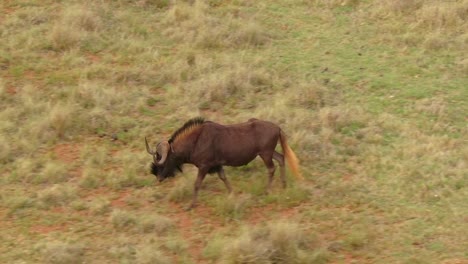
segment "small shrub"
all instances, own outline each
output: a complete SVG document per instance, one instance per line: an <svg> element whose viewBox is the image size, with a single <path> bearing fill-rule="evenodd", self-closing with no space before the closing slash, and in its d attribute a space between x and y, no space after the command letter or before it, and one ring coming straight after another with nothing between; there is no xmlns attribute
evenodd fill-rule
<svg viewBox="0 0 468 264"><path fill-rule="evenodd" d="M51 42L51 46L56 50L65 50L70 49L78 44L83 37L83 33L74 29L74 28L69 25L65 25L58 23L53 27L49 37Z"/></svg>
<svg viewBox="0 0 468 264"><path fill-rule="evenodd" d="M136 261L136 248L134 244L129 241L125 242L118 241L124 239L120 238L118 240L109 250L110 255L117 259L119 263L135 263Z"/></svg>
<svg viewBox="0 0 468 264"><path fill-rule="evenodd" d="M223 259L223 263L263 263L267 264L271 263L270 257L272 253L271 248L268 241L255 241L249 234L244 234L225 246L222 251Z"/></svg>
<svg viewBox="0 0 468 264"><path fill-rule="evenodd" d="M172 238L167 239L164 244L165 248L166 248L172 252L178 254L182 253L180 252L185 252L189 248L189 244L188 243L185 239L177 238L172 237Z"/></svg>
<svg viewBox="0 0 468 264"><path fill-rule="evenodd" d="M32 182L37 183L59 183L64 182L68 180L69 176L68 172L69 168L66 164L59 162L49 161L45 166L39 174L33 179L32 178Z"/></svg>
<svg viewBox="0 0 468 264"><path fill-rule="evenodd" d="M204 254L225 263L324 263L326 260L326 255L319 250L312 250L309 248L313 242L310 236L303 231L297 224L282 222L274 222L264 226L245 230L237 237L228 240L223 238L224 242L220 243L221 240L215 239L206 246Z"/></svg>
<svg viewBox="0 0 468 264"><path fill-rule="evenodd" d="M185 201L191 198L193 193L193 182L187 177L180 177L177 181L175 185L170 191L167 197L169 201L171 201L180 202Z"/></svg>
<svg viewBox="0 0 468 264"><path fill-rule="evenodd" d="M348 236L345 240L345 244L349 246L351 249L355 250L363 248L368 242L368 236L365 230L356 230L349 234Z"/></svg>
<svg viewBox="0 0 468 264"><path fill-rule="evenodd" d="M143 187L152 185L154 180L136 173L133 169L129 168L125 168L127 169L123 172L112 172L107 178L107 185L117 190L129 187L141 188Z"/></svg>
<svg viewBox="0 0 468 264"><path fill-rule="evenodd" d="M170 2L170 0L141 0L143 1L138 1L138 4L143 7L151 7L160 8L165 8L169 6Z"/></svg>
<svg viewBox="0 0 468 264"><path fill-rule="evenodd" d="M70 205L74 210L79 211L87 210L88 209L88 205L85 201L79 200L75 200L77 201L73 201Z"/></svg>
<svg viewBox="0 0 468 264"><path fill-rule="evenodd" d="M69 104L65 104L59 103L51 108L48 121L50 126L55 132L58 137L62 139L65 135L65 132L69 131L74 124L75 119L72 117L76 116L74 107Z"/></svg>
<svg viewBox="0 0 468 264"><path fill-rule="evenodd" d="M205 49L239 47L258 46L263 45L268 42L269 37L263 28L253 21L245 23L234 16L219 17L211 13L207 5L201 1L196 1L192 6L185 3L178 3L172 6L165 17L164 22L168 28L165 32L166 35L178 41L183 41L187 43L192 44L196 47Z"/></svg>
<svg viewBox="0 0 468 264"><path fill-rule="evenodd" d="M23 209L25 209L33 207L36 205L35 199L26 196L20 195L22 196L11 195L11 194L7 196L2 196L1 199L2 203L6 205L9 209L8 214L9 215L15 214Z"/></svg>
<svg viewBox="0 0 468 264"><path fill-rule="evenodd" d="M59 264L74 264L83 263L84 257L84 247L79 244L74 244L66 242L49 242L45 244L45 248L43 252L44 263Z"/></svg>
<svg viewBox="0 0 468 264"><path fill-rule="evenodd" d="M260 46L264 45L268 42L270 38L263 28L255 22L250 22L248 23L243 23L241 27L237 31L232 38L234 43L238 46Z"/></svg>
<svg viewBox="0 0 468 264"><path fill-rule="evenodd" d="M413 12L418 9L423 5L423 0L392 0L394 1L389 1L384 3L390 11L397 13L402 13Z"/></svg>
<svg viewBox="0 0 468 264"><path fill-rule="evenodd" d="M72 200L76 198L76 190L72 187L65 185L60 185L56 184L51 187L45 189L37 193L37 198L39 202L38 205L40 208L47 209L53 206L61 206L68 205Z"/></svg>
<svg viewBox="0 0 468 264"><path fill-rule="evenodd" d="M137 263L146 264L168 264L173 263L173 261L165 255L162 251L158 249L153 245L145 245L147 246L142 246L137 249L136 253L136 257Z"/></svg>
<svg viewBox="0 0 468 264"><path fill-rule="evenodd" d="M87 167L83 170L82 176L79 181L79 185L84 188L90 189L94 189L105 185L106 183L106 172L103 170L97 168L93 168Z"/></svg>
<svg viewBox="0 0 468 264"><path fill-rule="evenodd" d="M253 108L257 103L250 98L255 97L254 94L267 90L273 85L272 74L263 69L254 69L242 64L238 64L228 69L223 68L206 75L202 78L192 81L186 86L178 88L176 96L183 94L186 98L186 102L192 102L194 97L201 99L200 105L206 104L211 106L215 103L225 104L232 103L233 107L244 108Z"/></svg>
<svg viewBox="0 0 468 264"><path fill-rule="evenodd" d="M97 200L93 200L91 204L89 206L89 210L95 215L102 215L107 213L111 211L111 204L109 200L103 199L95 199Z"/></svg>
<svg viewBox="0 0 468 264"><path fill-rule="evenodd" d="M110 218L110 220L114 227L115 228L119 229L126 228L132 226L136 224L136 220L135 216L131 213L123 210L117 209L116 209L111 213Z"/></svg>
<svg viewBox="0 0 468 264"><path fill-rule="evenodd" d="M251 199L249 195L242 195L236 196L232 194L227 197L223 196L216 199L216 203L215 205L217 213L223 216L234 219L241 219L249 205L250 199Z"/></svg>
<svg viewBox="0 0 468 264"><path fill-rule="evenodd" d="M2 135L0 135L0 164L2 164L8 162L12 160L12 156L11 154L12 150L6 138Z"/></svg>
<svg viewBox="0 0 468 264"><path fill-rule="evenodd" d="M141 233L144 233L155 232L160 235L164 235L165 234L171 229L175 226L174 225L173 221L169 218L159 215L154 214L152 215L147 215L141 216L138 220L138 228Z"/></svg>
<svg viewBox="0 0 468 264"><path fill-rule="evenodd" d="M41 164L35 159L31 158L27 157L29 158L18 158L14 164L14 168L10 176L9 175L9 180L13 182L26 182L31 183L35 182L41 168Z"/></svg>
<svg viewBox="0 0 468 264"><path fill-rule="evenodd" d="M296 91L293 95L293 100L290 101L296 105L298 104L308 109L318 109L324 105L326 100L325 95L327 91L325 87L321 85L317 82L313 83L299 83L297 86Z"/></svg>
<svg viewBox="0 0 468 264"><path fill-rule="evenodd" d="M95 168L101 168L108 163L109 155L108 151L105 147L101 147L97 148L89 146L86 146L81 152L80 154L81 158L85 160L85 166Z"/></svg>
<svg viewBox="0 0 468 264"><path fill-rule="evenodd" d="M100 18L97 14L89 10L82 6L71 6L64 10L59 19L54 25L49 36L52 48L56 50L68 50L77 46L81 42L88 37L88 32L96 31L100 26L101 23Z"/></svg>

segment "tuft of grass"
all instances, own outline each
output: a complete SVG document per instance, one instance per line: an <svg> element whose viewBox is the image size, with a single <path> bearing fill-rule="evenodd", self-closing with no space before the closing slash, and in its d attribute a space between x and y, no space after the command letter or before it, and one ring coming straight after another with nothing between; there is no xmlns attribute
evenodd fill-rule
<svg viewBox="0 0 468 264"><path fill-rule="evenodd" d="M224 194L215 199L215 205L216 213L223 216L228 218L237 220L243 217L251 202L251 198L250 195L238 195L230 194L227 198Z"/></svg>
<svg viewBox="0 0 468 264"><path fill-rule="evenodd" d="M155 245L146 245L144 246L140 246L136 251L136 259L137 263L146 264L169 264L174 262L160 250L156 248L155 249Z"/></svg>
<svg viewBox="0 0 468 264"><path fill-rule="evenodd" d="M161 236L162 235L167 234L167 232L171 230L174 226L174 222L169 218L162 215L156 214L152 214L150 215L146 215L142 216L137 219L137 224L138 228L141 233L145 233L154 232Z"/></svg>
<svg viewBox="0 0 468 264"><path fill-rule="evenodd" d="M148 177L147 172L147 167L140 165L148 161L148 156L144 152L134 153L130 151L124 151L117 154L114 159L116 163L122 164L126 164L122 171L111 171L109 174L108 172L106 181L109 186L116 189L120 189L128 187L133 187L140 188L154 184L154 178Z"/></svg>
<svg viewBox="0 0 468 264"><path fill-rule="evenodd" d="M123 172L113 171L107 174L106 185L117 190L120 190L129 187L142 188L146 186L151 186L155 180L145 175L141 176L141 173L137 173L137 168L127 167Z"/></svg>
<svg viewBox="0 0 468 264"><path fill-rule="evenodd" d="M63 185L55 184L43 190L37 192L37 196L38 204L39 208L44 209L48 209L55 206L66 206L76 198L76 190L73 186L69 185Z"/></svg>
<svg viewBox="0 0 468 264"><path fill-rule="evenodd" d="M1 196L1 200L4 205L8 208L8 213L6 214L10 216L18 213L27 210L36 206L36 199L33 198L35 197L29 197L23 194L22 195L10 194L8 196L4 195Z"/></svg>
<svg viewBox="0 0 468 264"><path fill-rule="evenodd" d="M164 243L164 247L168 249L170 251L177 254L181 254L182 252L186 252L190 245L186 239L178 237L171 237L167 239L166 239Z"/></svg>
<svg viewBox="0 0 468 264"><path fill-rule="evenodd" d="M83 6L70 6L63 11L60 17L53 26L49 36L52 48L55 50L62 51L71 49L77 47L87 38L89 38L89 34L97 30L101 25L100 16L91 10Z"/></svg>
<svg viewBox="0 0 468 264"><path fill-rule="evenodd" d="M111 214L109 218L110 221L114 227L114 228L118 229L122 229L134 226L136 223L136 218L134 214L130 212L124 210L118 209L114 209Z"/></svg>
<svg viewBox="0 0 468 264"><path fill-rule="evenodd" d="M66 182L69 178L68 170L70 169L68 165L61 162L48 161L45 165L41 172L33 179L32 180L33 183L50 183L54 184L57 183Z"/></svg>
<svg viewBox="0 0 468 264"><path fill-rule="evenodd" d="M300 186L299 183L288 187L284 190L280 190L270 193L262 199L267 203L279 204L283 206L288 207L296 206L300 204L309 200L311 191L309 188Z"/></svg>
<svg viewBox="0 0 468 264"><path fill-rule="evenodd" d="M234 108L243 109L250 109L255 107L256 101L252 100L255 96L270 89L273 85L273 78L272 73L263 68L259 68L237 62L235 58L226 58L222 66L218 69L214 68L205 70L209 71L203 75L199 75L198 69L173 69L183 75L190 75L182 78L191 78L187 85L177 87L169 92L179 100L190 103L194 97L199 98L198 109L217 109L223 105L230 105ZM196 66L203 69L204 65Z"/></svg>
<svg viewBox="0 0 468 264"><path fill-rule="evenodd" d="M223 17L216 16L203 1L195 1L192 5L182 2L177 2L168 10L164 23L167 28L164 34L178 41L183 41L189 44L193 43L194 47L205 49L232 48L240 48L252 46L260 46L265 44L269 41L270 37L261 26L253 21L246 23L232 14L228 14Z"/></svg>
<svg viewBox="0 0 468 264"><path fill-rule="evenodd" d="M96 168L92 168L86 167L83 172L82 176L79 181L79 183L80 187L88 189L92 189L100 187L105 185L106 183L106 172L102 170Z"/></svg>
<svg viewBox="0 0 468 264"><path fill-rule="evenodd" d="M31 183L35 181L35 180L38 176L42 165L41 165L40 161L32 158L28 158L24 157L26 158L19 158L15 161L13 169L8 179L11 182L27 182Z"/></svg>
<svg viewBox="0 0 468 264"><path fill-rule="evenodd" d="M50 37L51 46L56 50L66 50L76 46L80 41L84 37L82 32L75 30L72 26L68 25L64 25L58 22L53 28L50 34L49 39Z"/></svg>
<svg viewBox="0 0 468 264"><path fill-rule="evenodd" d="M449 1L451 2L441 1L427 2L420 0L411 0L407 1L401 0L378 2L373 3L371 11L381 17L385 17L381 24L381 28L388 29L393 32L396 36L403 36L403 43L410 46L421 46L428 51L437 51L446 48L457 50L462 50L464 45L464 37L462 33L456 29L466 26L466 3L463 1ZM405 30L410 28L412 30Z"/></svg>
<svg viewBox="0 0 468 264"><path fill-rule="evenodd" d="M112 207L110 201L106 199L94 199L89 205L89 211L95 215L101 215L106 214L111 211Z"/></svg>
<svg viewBox="0 0 468 264"><path fill-rule="evenodd" d="M97 168L101 168L108 164L109 158L109 152L106 147L99 147L97 148L93 146L88 145L81 149L80 157L84 160L84 165L87 167Z"/></svg>
<svg viewBox="0 0 468 264"><path fill-rule="evenodd" d="M356 6L361 2L358 0L308 0L310 1L305 1L319 6L324 6L331 9L347 7L352 7Z"/></svg>
<svg viewBox="0 0 468 264"><path fill-rule="evenodd" d="M180 202L190 200L188 199L192 198L193 192L193 187L194 177L189 177L183 176L185 177L179 177L179 179L175 179L176 181L175 185L169 192L166 198L170 201Z"/></svg>
<svg viewBox="0 0 468 264"><path fill-rule="evenodd" d="M43 255L43 259L45 263L58 264L68 264L83 263L84 257L85 249L83 245L74 243L58 241L54 241L50 242L46 242L44 246Z"/></svg>
<svg viewBox="0 0 468 264"><path fill-rule="evenodd" d="M136 245L127 237L121 236L114 240L114 242L110 248L108 249L108 253L115 259L120 262L125 263L130 263L135 262L136 252Z"/></svg>
<svg viewBox="0 0 468 264"><path fill-rule="evenodd" d="M303 232L299 226L295 223L277 222L272 222L265 226L245 230L238 236L228 240L222 240L215 239L209 242L205 250L205 255L223 263L324 263L327 259L323 253L317 254L318 251L310 250L309 246L313 243L310 236Z"/></svg>
<svg viewBox="0 0 468 264"><path fill-rule="evenodd" d="M0 164L4 164L8 162L12 161L12 149L6 138L2 135L0 135Z"/></svg>

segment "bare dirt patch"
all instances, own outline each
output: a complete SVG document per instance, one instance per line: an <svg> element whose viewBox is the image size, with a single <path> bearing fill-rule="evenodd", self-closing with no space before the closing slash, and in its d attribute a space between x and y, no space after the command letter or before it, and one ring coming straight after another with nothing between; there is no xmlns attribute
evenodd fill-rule
<svg viewBox="0 0 468 264"><path fill-rule="evenodd" d="M121 192L120 192L118 197L110 202L112 207L122 208L126 206L127 204L126 200L131 194L131 190L125 190Z"/></svg>
<svg viewBox="0 0 468 264"><path fill-rule="evenodd" d="M72 163L77 160L79 159L81 147L79 144L69 143L63 143L65 144L60 144L56 145L53 149L54 154L56 155L57 159L65 163Z"/></svg>
<svg viewBox="0 0 468 264"><path fill-rule="evenodd" d="M31 232L36 233L42 234L46 234L57 231L63 231L67 230L68 226L64 222L64 224L48 226L40 225L36 225L31 227L30 230Z"/></svg>
<svg viewBox="0 0 468 264"><path fill-rule="evenodd" d="M203 259L202 252L206 241L205 239L211 231L218 229L222 226L222 221L214 216L213 210L206 206L200 204L194 209L187 211L181 205L174 203L169 203L170 212L169 213L170 217L174 219L177 224L177 229L181 234L182 237L189 243L188 252L192 258L197 263L207 263L207 260Z"/></svg>

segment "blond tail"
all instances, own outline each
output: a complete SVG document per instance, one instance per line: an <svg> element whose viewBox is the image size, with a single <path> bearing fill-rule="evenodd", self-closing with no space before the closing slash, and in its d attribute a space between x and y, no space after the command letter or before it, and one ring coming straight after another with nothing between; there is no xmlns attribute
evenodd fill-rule
<svg viewBox="0 0 468 264"><path fill-rule="evenodd" d="M299 163L297 158L295 154L292 150L287 143L286 137L282 130L280 133L280 141L283 151L284 156L288 164L288 165L296 178L300 180L304 180L299 168Z"/></svg>

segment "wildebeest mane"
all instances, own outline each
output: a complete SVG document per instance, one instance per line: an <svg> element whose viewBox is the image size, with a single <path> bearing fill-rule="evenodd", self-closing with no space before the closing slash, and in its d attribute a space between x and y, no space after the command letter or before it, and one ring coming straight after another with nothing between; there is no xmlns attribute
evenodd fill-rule
<svg viewBox="0 0 468 264"><path fill-rule="evenodd" d="M197 117L189 120L180 128L173 133L168 142L171 143L172 143L179 137L184 134L188 132L192 129L204 123L205 121L205 119L201 117Z"/></svg>

